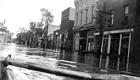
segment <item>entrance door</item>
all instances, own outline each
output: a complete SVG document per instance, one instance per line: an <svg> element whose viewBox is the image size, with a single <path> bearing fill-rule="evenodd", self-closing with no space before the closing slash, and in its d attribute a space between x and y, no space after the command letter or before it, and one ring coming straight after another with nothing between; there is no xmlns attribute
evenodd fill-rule
<svg viewBox="0 0 140 80"><path fill-rule="evenodd" d="M101 68L105 68L106 64L107 51L108 45L108 35L105 35L103 40L102 47L102 55L101 64Z"/></svg>
<svg viewBox="0 0 140 80"><path fill-rule="evenodd" d="M112 34L111 37L111 44L110 49L109 62L108 68L111 69L112 69L116 70L117 68L118 55L119 45L120 34Z"/></svg>
<svg viewBox="0 0 140 80"><path fill-rule="evenodd" d="M79 56L78 61L80 63L84 63L85 61L85 55L84 51L86 50L86 39L80 39L79 49L79 53L78 58Z"/></svg>
<svg viewBox="0 0 140 80"><path fill-rule="evenodd" d="M128 33L126 34L122 34L121 45L120 58L119 70L124 71L126 71L127 61L128 54L129 40L129 34Z"/></svg>

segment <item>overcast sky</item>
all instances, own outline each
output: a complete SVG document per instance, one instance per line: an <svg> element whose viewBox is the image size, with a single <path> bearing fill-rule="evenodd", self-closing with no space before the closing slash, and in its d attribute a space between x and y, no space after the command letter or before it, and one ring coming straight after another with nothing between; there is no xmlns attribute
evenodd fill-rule
<svg viewBox="0 0 140 80"><path fill-rule="evenodd" d="M52 24L56 25L60 25L61 19L61 12L67 8L69 7L73 7L74 9L74 0L0 0L0 21L4 21L2 20L6 19L6 25L10 31L16 33L19 29L19 27L27 27L25 28L29 27L29 22L32 21L39 21L41 17L41 13L40 10L41 8L45 8L50 10L54 16L54 22Z"/></svg>

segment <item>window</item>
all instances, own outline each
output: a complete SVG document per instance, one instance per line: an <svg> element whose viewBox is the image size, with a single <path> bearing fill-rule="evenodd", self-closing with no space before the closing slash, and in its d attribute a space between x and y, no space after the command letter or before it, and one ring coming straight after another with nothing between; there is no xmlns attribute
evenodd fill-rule
<svg viewBox="0 0 140 80"><path fill-rule="evenodd" d="M129 8L127 4L125 7L124 5L124 24L128 24L128 20Z"/></svg>
<svg viewBox="0 0 140 80"><path fill-rule="evenodd" d="M114 23L114 10L111 10L111 14L112 12L111 17L111 27Z"/></svg>
<svg viewBox="0 0 140 80"><path fill-rule="evenodd" d="M82 24L83 12L82 10L81 13L81 24Z"/></svg>
<svg viewBox="0 0 140 80"><path fill-rule="evenodd" d="M92 6L92 22L94 18L94 11L93 13L94 9L94 6Z"/></svg>
<svg viewBox="0 0 140 80"><path fill-rule="evenodd" d="M78 13L76 13L76 26L78 23Z"/></svg>
<svg viewBox="0 0 140 80"><path fill-rule="evenodd" d="M108 11L112 14L109 15L109 27L112 27L114 24L114 10L113 10Z"/></svg>
<svg viewBox="0 0 140 80"><path fill-rule="evenodd" d="M87 24L88 16L88 9L86 9L86 22Z"/></svg>
<svg viewBox="0 0 140 80"><path fill-rule="evenodd" d="M94 39L93 38L89 38L88 41L88 51L94 50Z"/></svg>

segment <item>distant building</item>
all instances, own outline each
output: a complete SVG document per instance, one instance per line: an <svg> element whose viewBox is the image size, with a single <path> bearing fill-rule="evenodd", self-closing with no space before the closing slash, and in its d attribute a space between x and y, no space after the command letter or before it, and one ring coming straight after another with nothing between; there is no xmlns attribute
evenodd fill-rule
<svg viewBox="0 0 140 80"><path fill-rule="evenodd" d="M62 12L61 22L60 29L59 33L60 31L61 39L62 42L61 43L61 48L65 48L72 49L72 46L73 42L72 44L73 40L73 32L72 27L74 26L75 14L75 9L70 7L66 9Z"/></svg>
<svg viewBox="0 0 140 80"><path fill-rule="evenodd" d="M54 37L55 37L54 33L55 31L60 29L60 26L54 25L49 25L48 30L48 45L47 43L48 48L53 49L54 49L55 46L54 43L55 45L54 41Z"/></svg>
<svg viewBox="0 0 140 80"><path fill-rule="evenodd" d="M49 25L48 30L48 35L51 34L53 34L54 31L60 29L60 26L54 25Z"/></svg>
<svg viewBox="0 0 140 80"><path fill-rule="evenodd" d="M8 28L4 26L3 23L0 23L0 43L6 43L11 42L12 37L12 33L11 33L6 29Z"/></svg>
<svg viewBox="0 0 140 80"><path fill-rule="evenodd" d="M49 34L48 37L48 48L50 49L54 49L54 34Z"/></svg>

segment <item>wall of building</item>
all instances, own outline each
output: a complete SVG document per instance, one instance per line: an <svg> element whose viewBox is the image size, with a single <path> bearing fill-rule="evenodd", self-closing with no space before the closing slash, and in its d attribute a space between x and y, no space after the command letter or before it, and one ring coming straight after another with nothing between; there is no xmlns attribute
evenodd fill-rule
<svg viewBox="0 0 140 80"><path fill-rule="evenodd" d="M54 25L49 25L48 30L48 35L53 33L53 31L60 29L60 26Z"/></svg>
<svg viewBox="0 0 140 80"><path fill-rule="evenodd" d="M131 2L132 3L136 5L131 5L132 7L136 7L136 8L132 10L136 12L135 14L137 15L135 16L136 20L135 18L136 23L134 27L134 33L132 35L132 39L133 43L132 41L132 47L130 48L132 48L130 56L131 56L130 59L130 65L131 63L130 67L131 65L131 71L136 73L140 73L140 68L139 70L140 64L140 60L139 62L140 58L140 53L139 55L140 49L140 41L139 43L140 39L140 26L139 28L140 24L140 4L139 6L140 2L139 0L134 1L136 2L130 0Z"/></svg>
<svg viewBox="0 0 140 80"><path fill-rule="evenodd" d="M70 20L74 21L75 19L75 9L70 7L69 17L69 21Z"/></svg>
<svg viewBox="0 0 140 80"><path fill-rule="evenodd" d="M135 24L135 11L136 13L135 8L134 4L135 6L135 1L127 0L111 0L111 1L109 0L98 0L98 6L97 8L101 10L103 10L103 5L105 4L102 4L106 1L106 5L105 3L106 7L106 10L104 11L109 12L111 12L112 9L114 11L113 16L114 14L114 22L113 26L110 26L110 22L106 21L105 22L105 27L104 25L106 31L107 30L120 29L129 28L133 28L133 27ZM126 5L128 5L129 9L128 20L128 24L124 24L124 19L125 9L124 11ZM102 14L107 17L104 17L108 20L112 20L109 18L111 18L111 14L108 14L104 13Z"/></svg>

